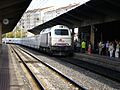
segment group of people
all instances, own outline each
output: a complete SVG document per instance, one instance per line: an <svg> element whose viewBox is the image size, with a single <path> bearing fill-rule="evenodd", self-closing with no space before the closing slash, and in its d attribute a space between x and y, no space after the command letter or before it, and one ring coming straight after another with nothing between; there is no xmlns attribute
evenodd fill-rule
<svg viewBox="0 0 120 90"><path fill-rule="evenodd" d="M87 45L85 41L86 40L82 40L82 42L78 41L80 40L75 40L74 46L75 50L75 51L80 52L81 51L83 53L87 52L86 51Z"/></svg>
<svg viewBox="0 0 120 90"><path fill-rule="evenodd" d="M116 40L114 41L108 41L104 43L101 41L100 41L98 45L99 55L106 55L107 56L119 58L120 54L120 42Z"/></svg>
<svg viewBox="0 0 120 90"><path fill-rule="evenodd" d="M101 55L106 55L107 56L119 58L120 56L120 41L114 40L116 41L107 41L103 43L101 40L98 44L98 54ZM92 50L92 46L91 43L86 43L85 40L83 40L80 42L79 40L75 40L74 45L75 51L85 53L87 50L88 54L91 54Z"/></svg>

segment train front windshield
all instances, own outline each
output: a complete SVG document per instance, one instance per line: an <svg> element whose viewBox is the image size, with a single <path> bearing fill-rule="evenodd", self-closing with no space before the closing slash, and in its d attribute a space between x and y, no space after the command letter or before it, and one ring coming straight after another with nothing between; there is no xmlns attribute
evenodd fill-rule
<svg viewBox="0 0 120 90"><path fill-rule="evenodd" d="M55 35L69 35L68 29L56 29L55 31Z"/></svg>

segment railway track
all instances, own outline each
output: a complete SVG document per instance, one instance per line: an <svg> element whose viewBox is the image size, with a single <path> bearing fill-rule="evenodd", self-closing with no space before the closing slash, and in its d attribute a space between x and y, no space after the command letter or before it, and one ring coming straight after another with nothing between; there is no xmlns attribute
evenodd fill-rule
<svg viewBox="0 0 120 90"><path fill-rule="evenodd" d="M22 69L26 69L22 71L27 74L27 76L26 74L27 80L29 76L29 81L28 79L29 83L31 81L33 81L32 84L35 84L36 88L35 86L35 89L32 90L35 90L37 87L37 90L45 90L45 89L41 83L39 81L34 74L30 69L29 66L28 67L26 63L23 59L23 57L22 59L18 51L11 46L10 49L11 47L12 53L14 53L15 56L17 56L18 60L20 63L21 65L22 63L21 67L22 65ZM32 78L32 79L31 80L31 78Z"/></svg>
<svg viewBox="0 0 120 90"><path fill-rule="evenodd" d="M120 72L115 70L113 70L109 68L105 67L95 64L85 61L84 61L79 58L80 59L76 58L72 57L74 58L59 58L59 60L69 63L74 65L85 69L90 71L91 72L98 74L104 77L114 81L120 83Z"/></svg>
<svg viewBox="0 0 120 90"><path fill-rule="evenodd" d="M53 67L47 63L42 62L41 60L34 55L33 55L30 53L20 48L11 46L12 49L19 58L21 63L23 63L23 64L29 72L32 77L36 83L37 85L40 89L41 90L50 90L52 88L53 90L57 90L59 88L55 89L57 88L55 87L56 88L52 87L56 85L52 85L51 87L50 83L45 82L48 84L46 85L44 81L46 80L41 80L40 78L44 79L43 78L43 75L41 78L40 73L41 72L45 71L44 72L44 73L48 72L46 73L50 72L49 75L49 76L53 75L52 76L56 75L54 76L57 77L58 80L56 81L60 80L58 84L62 83L63 81L64 85L60 86L62 85L58 85L58 88L59 86L61 90L62 88L62 86L66 86L68 87L65 89L65 87L63 87L64 89L65 90L86 90L85 88L74 82L75 81L70 78L66 76L60 71L57 69ZM40 71L40 67L41 69L40 65L41 66L45 68L48 68ZM49 71L46 71L47 70ZM47 78L48 80L48 77Z"/></svg>

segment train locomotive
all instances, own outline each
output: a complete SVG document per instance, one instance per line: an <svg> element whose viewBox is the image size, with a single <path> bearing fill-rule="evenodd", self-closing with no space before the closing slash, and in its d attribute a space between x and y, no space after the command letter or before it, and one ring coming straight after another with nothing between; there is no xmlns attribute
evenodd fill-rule
<svg viewBox="0 0 120 90"><path fill-rule="evenodd" d="M40 51L48 53L52 55L73 55L72 42L71 32L69 28L65 26L61 25L57 25L49 28L47 28L41 31L39 35L36 35L31 37L27 37L19 39L18 39L19 41L14 42L14 43L26 46L40 50Z"/></svg>

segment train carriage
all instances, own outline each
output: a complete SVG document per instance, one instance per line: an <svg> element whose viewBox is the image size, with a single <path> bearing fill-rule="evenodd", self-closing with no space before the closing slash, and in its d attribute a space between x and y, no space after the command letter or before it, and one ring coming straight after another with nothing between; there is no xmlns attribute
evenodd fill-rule
<svg viewBox="0 0 120 90"><path fill-rule="evenodd" d="M39 35L37 35L29 37L20 38L18 39L14 38L6 39L7 41L5 42L18 44L33 48L37 49L43 52L46 52L53 55L71 55L73 54L71 38L71 32L69 28L65 26L61 25L58 25L42 30Z"/></svg>

